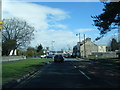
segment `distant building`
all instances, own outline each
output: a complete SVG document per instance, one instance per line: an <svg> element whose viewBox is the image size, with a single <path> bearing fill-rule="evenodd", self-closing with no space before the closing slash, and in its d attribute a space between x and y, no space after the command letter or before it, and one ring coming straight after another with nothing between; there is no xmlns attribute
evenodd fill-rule
<svg viewBox="0 0 120 90"><path fill-rule="evenodd" d="M91 40L91 38L87 38L81 42L78 42L76 46L73 47L73 55L76 55L78 57L89 57L87 56L92 55L92 53L97 52L106 52L106 46L104 45L98 45L94 44Z"/></svg>
<svg viewBox="0 0 120 90"><path fill-rule="evenodd" d="M76 44L73 48L73 52L72 54L75 58L77 55L77 46Z"/></svg>
<svg viewBox="0 0 120 90"><path fill-rule="evenodd" d="M49 54L64 54L64 51L50 51Z"/></svg>

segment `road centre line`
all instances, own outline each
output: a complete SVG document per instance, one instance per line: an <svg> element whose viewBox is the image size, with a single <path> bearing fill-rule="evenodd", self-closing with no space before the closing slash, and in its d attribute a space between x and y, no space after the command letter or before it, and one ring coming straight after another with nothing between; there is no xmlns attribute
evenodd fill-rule
<svg viewBox="0 0 120 90"><path fill-rule="evenodd" d="M83 71L79 70L86 78L87 76L87 79L91 80L91 78L86 75Z"/></svg>
<svg viewBox="0 0 120 90"><path fill-rule="evenodd" d="M83 71L79 70L79 72L83 74L87 79L91 80L91 78L86 75ZM77 68L78 67L74 66L72 61L71 61L73 66L75 67L73 68Z"/></svg>
<svg viewBox="0 0 120 90"><path fill-rule="evenodd" d="M77 68L75 65L74 68Z"/></svg>

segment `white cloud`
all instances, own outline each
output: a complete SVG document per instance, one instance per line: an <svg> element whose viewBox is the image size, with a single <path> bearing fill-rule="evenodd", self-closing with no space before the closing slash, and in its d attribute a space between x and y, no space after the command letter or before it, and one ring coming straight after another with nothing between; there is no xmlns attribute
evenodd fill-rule
<svg viewBox="0 0 120 90"><path fill-rule="evenodd" d="M44 31L43 31L39 33L36 32L36 38L37 36L36 41L35 43L34 42L31 44L36 44L37 46L41 41L42 45L43 43L46 48L47 46L51 48L52 44L51 45L52 41L55 41L54 46L55 48L53 49L58 50L65 48L67 48L66 44L67 45L68 43L71 47L74 46L77 42L77 38L74 34L73 32L60 30L56 31L57 30L50 30L46 32Z"/></svg>
<svg viewBox="0 0 120 90"><path fill-rule="evenodd" d="M32 46L35 46L41 43L42 43L42 45L46 47L47 46L51 47L51 41L53 40L55 41L56 49L57 50L66 47L67 44L73 45L77 43L76 42L77 39L73 32L69 31L70 30L65 31L66 28L67 30L67 26L62 24L61 23L57 24L60 20L63 20L70 17L67 12L57 8L53 8L45 6L35 4L31 3L23 2L4 2L3 0L3 18L5 18L18 17L18 18L26 20L29 24L35 27L36 31L34 32L35 36L35 38L31 43ZM56 27L62 30L59 30L51 29L53 26L53 28ZM7 1L11 1L9 0L4 0Z"/></svg>
<svg viewBox="0 0 120 90"><path fill-rule="evenodd" d="M65 25L60 24L55 26L57 26L57 27L65 29L66 28L68 27Z"/></svg>
<svg viewBox="0 0 120 90"><path fill-rule="evenodd" d="M68 27L66 25L60 24L55 24L57 25L53 24L55 25L50 25L50 27L53 27L62 29L66 29Z"/></svg>
<svg viewBox="0 0 120 90"><path fill-rule="evenodd" d="M48 24L49 22L53 22L55 23L57 21L62 20L68 17L69 17L65 11L55 8L45 7L47 6L38 5L30 3L24 2L6 2L6 4L3 0L3 17L6 18L15 17L19 17L19 18L27 20L27 22L29 22L32 26L33 24L35 28L41 30L47 30L49 25ZM10 0L6 0L8 1Z"/></svg>

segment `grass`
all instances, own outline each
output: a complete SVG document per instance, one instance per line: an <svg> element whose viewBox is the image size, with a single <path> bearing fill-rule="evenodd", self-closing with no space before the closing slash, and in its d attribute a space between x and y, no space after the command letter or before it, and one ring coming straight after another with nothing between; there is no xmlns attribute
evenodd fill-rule
<svg viewBox="0 0 120 90"><path fill-rule="evenodd" d="M45 62L48 62L53 60L51 59L30 59L32 60L27 60L15 62L5 63L2 64L2 78L3 84L12 80L15 80L28 73L29 72L33 71L34 70L38 67L45 64Z"/></svg>
<svg viewBox="0 0 120 90"><path fill-rule="evenodd" d="M103 58L105 59L101 58L103 59L89 59L93 61L98 61L98 62L111 64L118 65L120 65L120 59L116 58Z"/></svg>

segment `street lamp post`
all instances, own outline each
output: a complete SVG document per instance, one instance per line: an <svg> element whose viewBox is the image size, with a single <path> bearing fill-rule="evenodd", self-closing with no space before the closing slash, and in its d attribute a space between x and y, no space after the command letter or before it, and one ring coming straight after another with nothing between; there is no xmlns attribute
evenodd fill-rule
<svg viewBox="0 0 120 90"><path fill-rule="evenodd" d="M86 50L85 41L86 43L85 38L85 33L84 35L84 59L86 56Z"/></svg>
<svg viewBox="0 0 120 90"><path fill-rule="evenodd" d="M80 34L81 33L79 33L75 35L79 37L79 42L77 44L77 55L79 58L81 54L80 53L80 45L81 41Z"/></svg>
<svg viewBox="0 0 120 90"><path fill-rule="evenodd" d="M55 41L52 41L52 51L54 51L54 47L53 43L55 43Z"/></svg>

